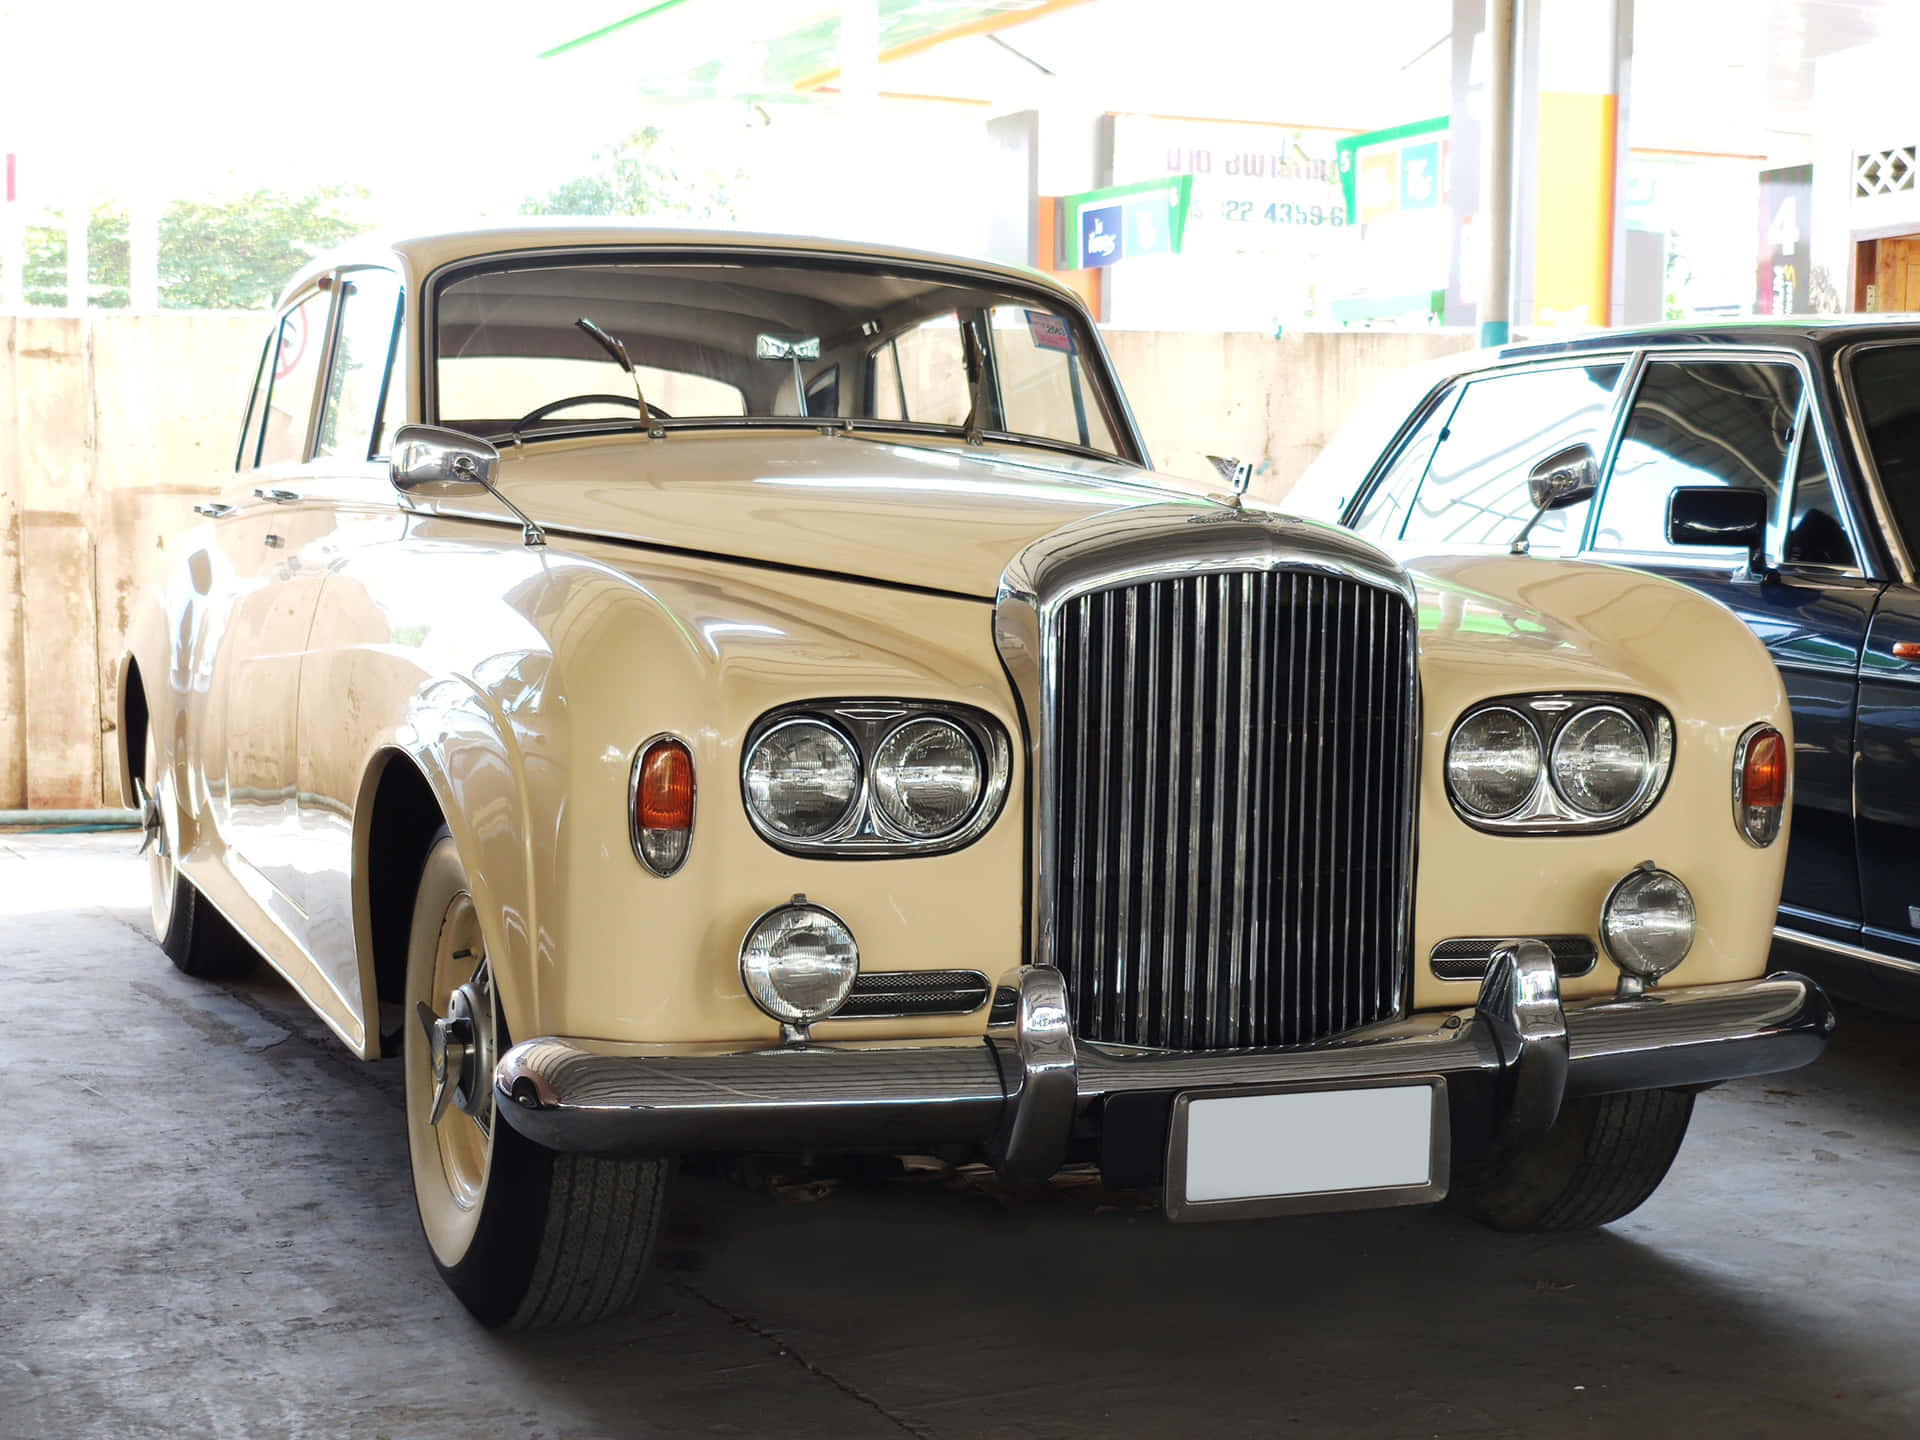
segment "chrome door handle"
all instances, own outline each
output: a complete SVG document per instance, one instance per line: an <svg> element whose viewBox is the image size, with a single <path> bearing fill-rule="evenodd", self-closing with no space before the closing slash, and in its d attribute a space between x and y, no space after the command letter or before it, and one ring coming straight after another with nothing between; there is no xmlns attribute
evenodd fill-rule
<svg viewBox="0 0 1920 1440"><path fill-rule="evenodd" d="M270 548L279 548L283 547L285 542L283 537L274 533L267 533L264 538L264 543Z"/></svg>
<svg viewBox="0 0 1920 1440"><path fill-rule="evenodd" d="M286 503L296 501L302 498L295 492L277 488L255 488L252 493L255 497L275 503Z"/></svg>
<svg viewBox="0 0 1920 1440"><path fill-rule="evenodd" d="M232 513L236 507L220 502L197 502L191 507L195 513L211 518L218 519Z"/></svg>

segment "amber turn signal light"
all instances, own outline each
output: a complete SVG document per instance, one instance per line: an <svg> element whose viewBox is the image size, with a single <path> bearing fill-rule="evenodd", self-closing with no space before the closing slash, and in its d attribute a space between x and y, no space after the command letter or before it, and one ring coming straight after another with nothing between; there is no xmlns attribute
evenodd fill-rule
<svg viewBox="0 0 1920 1440"><path fill-rule="evenodd" d="M653 874L665 877L674 873L683 865L689 849L694 818L696 785L693 758L685 743L671 736L658 736L644 744L636 756L631 777L630 794L631 838L636 855Z"/></svg>
<svg viewBox="0 0 1920 1440"><path fill-rule="evenodd" d="M1742 738L1734 761L1734 814L1737 827L1749 843L1761 848L1770 845L1779 835L1787 793L1789 757L1786 742L1778 730L1761 724L1750 729Z"/></svg>

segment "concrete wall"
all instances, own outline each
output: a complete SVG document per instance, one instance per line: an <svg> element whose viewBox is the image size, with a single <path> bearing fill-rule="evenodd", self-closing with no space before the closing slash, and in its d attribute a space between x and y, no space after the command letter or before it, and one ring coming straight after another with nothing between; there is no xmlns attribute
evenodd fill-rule
<svg viewBox="0 0 1920 1440"><path fill-rule="evenodd" d="M115 673L131 604L142 586L163 578L165 539L191 522L193 501L217 493L226 480L264 323L258 314L70 315L0 316L0 808L81 808L118 803ZM1254 494L1275 499L1292 483L1381 375L1466 345L1460 335L1308 334L1285 336L1112 332L1108 344L1158 465L1212 484L1208 452L1254 461Z"/></svg>

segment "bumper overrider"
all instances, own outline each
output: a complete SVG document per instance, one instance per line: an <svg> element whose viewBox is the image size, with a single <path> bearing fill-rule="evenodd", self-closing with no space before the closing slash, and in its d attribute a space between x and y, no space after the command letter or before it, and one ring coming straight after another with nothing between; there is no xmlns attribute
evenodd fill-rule
<svg viewBox="0 0 1920 1440"><path fill-rule="evenodd" d="M1022 966L997 988L986 1039L789 1045L746 1051L537 1037L514 1046L496 1065L498 1111L523 1136L553 1150L599 1153L726 1153L925 1149L970 1144L982 1146L1010 1182L1038 1182L1092 1146L1111 1176L1169 1177L1167 1208L1179 1218L1440 1199L1445 1194L1450 1137L1456 1132L1493 1143L1523 1140L1551 1129L1565 1098L1644 1089L1696 1087L1803 1066L1821 1054L1833 1025L1832 1007L1813 981L1789 971L1754 980L1563 1003L1551 951L1527 939L1497 952L1472 1009L1424 1013L1304 1047L1187 1052L1143 1049L1075 1040L1064 977L1051 966ZM1426 1185L1216 1206L1182 1205L1175 1161L1184 1142L1186 1105L1191 1099L1419 1085L1436 1091L1432 1172Z"/></svg>

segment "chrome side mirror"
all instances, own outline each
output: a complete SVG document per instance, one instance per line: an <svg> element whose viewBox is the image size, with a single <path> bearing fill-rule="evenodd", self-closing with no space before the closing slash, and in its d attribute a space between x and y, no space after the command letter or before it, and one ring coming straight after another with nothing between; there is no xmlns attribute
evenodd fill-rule
<svg viewBox="0 0 1920 1440"><path fill-rule="evenodd" d="M541 528L498 489L495 483L500 460L499 451L487 441L458 430L421 424L408 424L396 431L390 450L389 479L394 488L404 496L431 499L482 491L491 495L523 524L523 542L531 548L546 544Z"/></svg>
<svg viewBox="0 0 1920 1440"><path fill-rule="evenodd" d="M1533 466L1527 476L1528 496L1536 510L1512 541L1509 552L1515 555L1527 555L1529 534L1541 517L1550 511L1569 507L1592 498L1598 490L1599 466L1591 446L1582 442L1553 453Z"/></svg>
<svg viewBox="0 0 1920 1440"><path fill-rule="evenodd" d="M1253 469L1251 462L1242 461L1236 458L1209 454L1208 459L1222 479L1230 485L1234 496L1243 495L1249 487Z"/></svg>
<svg viewBox="0 0 1920 1440"><path fill-rule="evenodd" d="M1529 499L1541 511L1564 508L1590 498L1597 492L1600 469L1591 447L1583 442L1557 452L1535 465L1528 475Z"/></svg>
<svg viewBox="0 0 1920 1440"><path fill-rule="evenodd" d="M499 452L491 443L463 432L438 426L408 424L397 430L390 448L390 481L403 494L431 497L491 489L499 467Z"/></svg>

